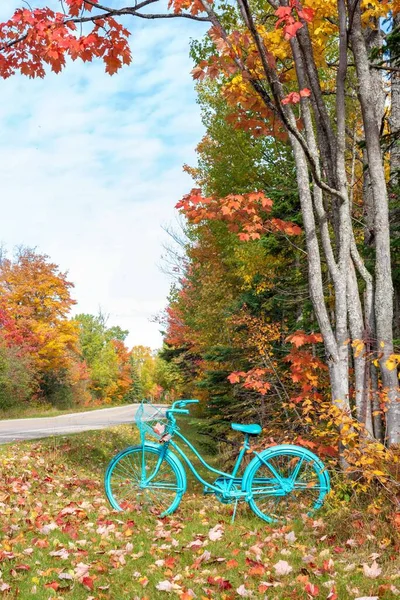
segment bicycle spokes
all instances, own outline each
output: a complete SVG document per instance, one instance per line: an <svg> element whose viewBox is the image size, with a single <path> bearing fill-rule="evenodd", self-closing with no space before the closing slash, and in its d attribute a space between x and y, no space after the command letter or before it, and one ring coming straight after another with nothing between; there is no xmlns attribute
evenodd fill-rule
<svg viewBox="0 0 400 600"><path fill-rule="evenodd" d="M111 504L118 510L123 510L135 508L139 510L144 510L162 515L171 513L178 504L184 490L184 481L176 465L170 460L162 455L158 448L139 446L120 453L110 465L106 475L106 491Z"/></svg>
<svg viewBox="0 0 400 600"><path fill-rule="evenodd" d="M253 476L251 480L251 496L250 505L257 514L266 520L277 520L297 518L321 506L324 497L329 490L329 481L320 462L310 453L299 449L291 452L270 451L253 470Z"/></svg>

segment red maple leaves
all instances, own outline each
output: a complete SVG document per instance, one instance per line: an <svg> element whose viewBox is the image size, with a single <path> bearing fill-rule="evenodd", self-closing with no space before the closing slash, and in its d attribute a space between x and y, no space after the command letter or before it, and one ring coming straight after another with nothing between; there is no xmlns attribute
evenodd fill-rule
<svg viewBox="0 0 400 600"><path fill-rule="evenodd" d="M96 57L102 58L106 65L106 71L112 75L124 64L130 64L131 54L128 42L129 32L111 16L94 15L92 29L88 34L83 35L77 28L74 20L84 9L90 12L94 5L83 0L66 0L69 14L58 13L48 8L31 10L18 8L9 20L0 24L0 77L6 78L18 72L30 77L44 77L47 65L56 73L60 72L65 65L67 56L74 60L78 58L86 62Z"/></svg>
<svg viewBox="0 0 400 600"><path fill-rule="evenodd" d="M190 222L196 224L209 220L218 220L227 223L229 230L238 234L240 241L258 240L265 231L281 232L290 235L298 235L302 232L298 225L275 218L266 219L272 208L272 200L262 192L255 192L240 194L230 194L224 198L204 197L199 189L193 189L189 194L185 195L175 208L181 209Z"/></svg>
<svg viewBox="0 0 400 600"><path fill-rule="evenodd" d="M298 17L305 22L311 22L314 16L314 10L308 7L302 8L300 2L297 0L289 0L289 6L281 6L275 11L275 15L279 18L276 24L276 28L279 28L282 24L285 39L289 40L295 36L298 30L303 27L303 22L296 20L294 15L297 12Z"/></svg>
<svg viewBox="0 0 400 600"><path fill-rule="evenodd" d="M297 92L292 92L287 95L282 101L282 104L295 104L300 102L301 98L308 97L312 94L311 93L310 89L306 88L305 88Z"/></svg>

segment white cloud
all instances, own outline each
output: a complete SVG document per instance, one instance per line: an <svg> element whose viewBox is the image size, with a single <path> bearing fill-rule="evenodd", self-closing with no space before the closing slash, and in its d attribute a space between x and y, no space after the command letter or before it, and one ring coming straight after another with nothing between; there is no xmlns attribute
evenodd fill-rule
<svg viewBox="0 0 400 600"><path fill-rule="evenodd" d="M188 56L189 38L206 30L203 25L185 21L174 21L134 23L132 39L134 63L112 78L105 74L103 64L72 63L61 75L50 74L45 80L30 80L17 76L0 83L2 101L0 107L0 177L2 198L0 240L9 248L19 244L37 247L65 269L74 283L79 312L96 312L100 306L104 312L110 314L110 321L130 330L129 343L157 346L161 343L157 325L148 320L165 306L169 283L158 267L165 235L160 226L174 219L174 204L191 186L190 178L182 172L182 163L194 161L194 148L203 133L190 74L192 66ZM8 16L19 2L3 0L0 17Z"/></svg>

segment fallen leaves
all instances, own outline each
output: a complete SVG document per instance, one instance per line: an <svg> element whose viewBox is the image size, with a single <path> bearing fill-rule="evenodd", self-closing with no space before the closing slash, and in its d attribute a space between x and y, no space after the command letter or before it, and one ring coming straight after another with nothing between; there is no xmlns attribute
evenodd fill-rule
<svg viewBox="0 0 400 600"><path fill-rule="evenodd" d="M397 596L400 576L388 576L387 557L395 554L395 540L386 540L384 530L376 541L368 539L361 514L351 521L356 523L345 538L333 536L323 515L314 520L306 518L301 531L288 526L272 527L254 519L244 505L239 506L235 524L230 523L229 507L212 498L189 493L179 512L165 519L147 517L135 511L123 514L113 512L106 502L101 485L103 466L88 458L70 460L71 449L62 445L55 451L50 441L27 446L0 449L0 493L10 496L7 503L0 504L0 596L5 598L19 588L20 597L79 599L117 597L148 599L168 597L186 600L253 598L338 600L338 583L347 582L352 600L365 594L365 598ZM93 458L97 448L105 444L110 433L94 433ZM73 452L80 452L85 439L83 435ZM18 502L24 487L25 504Z"/></svg>
<svg viewBox="0 0 400 600"><path fill-rule="evenodd" d="M215 526L209 531L208 536L211 541L216 541L221 539L223 535L224 532L222 524L218 524Z"/></svg>
<svg viewBox="0 0 400 600"><path fill-rule="evenodd" d="M287 575L293 571L293 567L289 565L288 561L283 560L279 560L274 566L275 573L282 576Z"/></svg>
<svg viewBox="0 0 400 600"><path fill-rule="evenodd" d="M382 569L378 566L378 563L374 560L371 566L366 565L364 562L363 567L363 572L366 577L373 579L377 578L382 573Z"/></svg>

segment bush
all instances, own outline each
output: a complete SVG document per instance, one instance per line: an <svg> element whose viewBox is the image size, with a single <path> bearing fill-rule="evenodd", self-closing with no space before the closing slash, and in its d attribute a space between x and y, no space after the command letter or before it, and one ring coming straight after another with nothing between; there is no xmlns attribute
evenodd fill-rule
<svg viewBox="0 0 400 600"><path fill-rule="evenodd" d="M7 347L4 343L0 343L0 409L5 409L17 406L27 401L32 395L34 391L35 385L29 357L21 353L20 347Z"/></svg>

